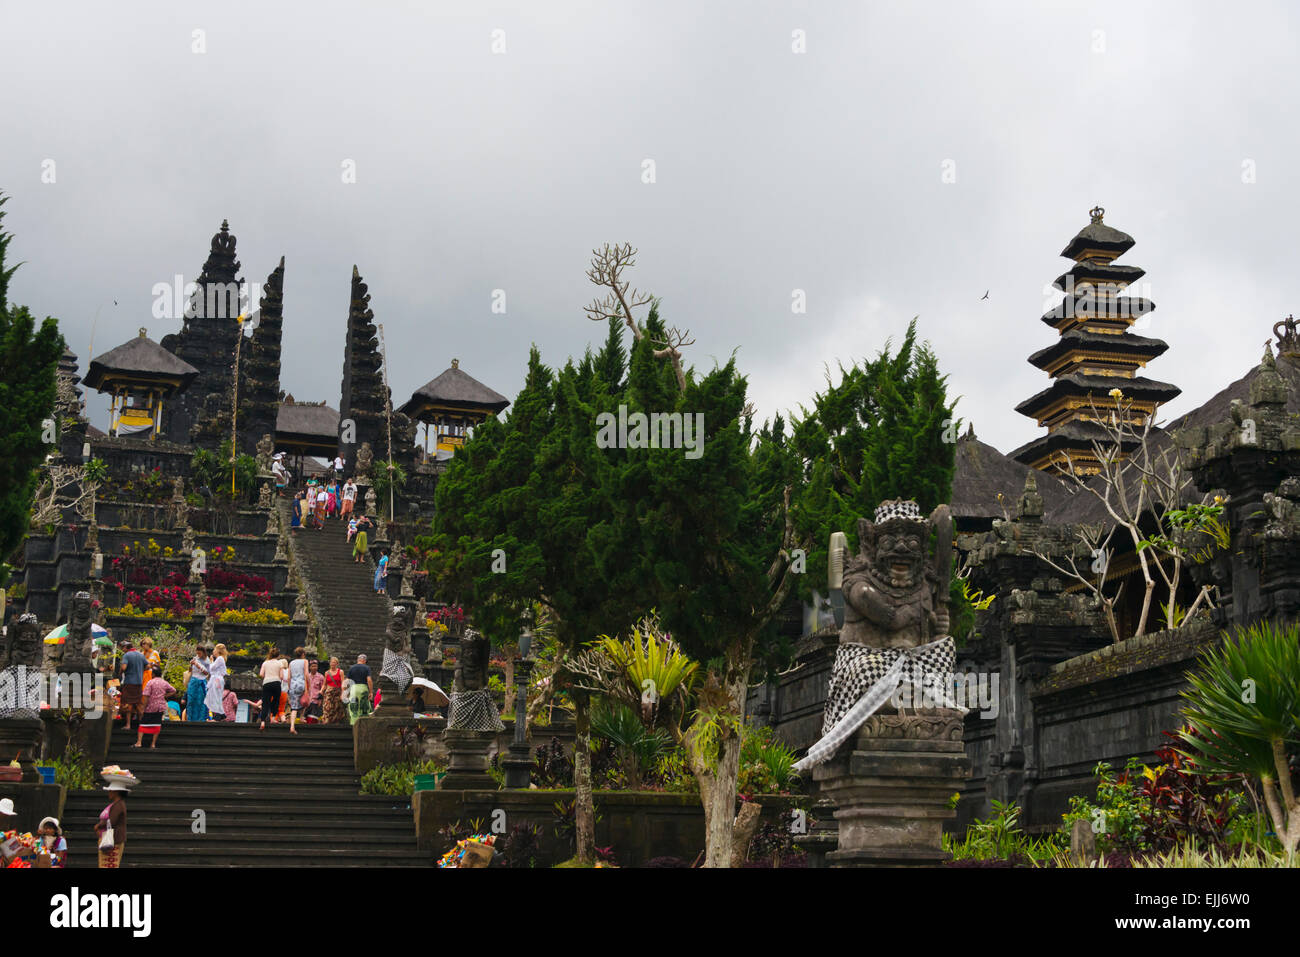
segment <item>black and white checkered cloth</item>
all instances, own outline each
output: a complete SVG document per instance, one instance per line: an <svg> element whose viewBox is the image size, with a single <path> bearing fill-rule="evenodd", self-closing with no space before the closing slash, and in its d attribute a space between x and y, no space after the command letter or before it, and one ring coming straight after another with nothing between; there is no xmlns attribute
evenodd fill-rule
<svg viewBox="0 0 1300 957"><path fill-rule="evenodd" d="M453 692L450 697L447 725L447 730L500 731L504 728L490 690L479 691Z"/></svg>
<svg viewBox="0 0 1300 957"><path fill-rule="evenodd" d="M394 682L400 694L410 684L414 676L413 670L406 656L384 648L380 677L389 677Z"/></svg>
<svg viewBox="0 0 1300 957"><path fill-rule="evenodd" d="M41 691L40 685L41 675L37 669L21 665L9 667L0 673L0 718L18 718L33 719L40 717Z"/></svg>
<svg viewBox="0 0 1300 957"><path fill-rule="evenodd" d="M955 661L955 643L951 637L944 638L912 649L877 648L860 644L841 644L838 648L829 685L821 738L793 768L801 773L829 760L846 740L906 682L919 698L924 687L950 689Z"/></svg>

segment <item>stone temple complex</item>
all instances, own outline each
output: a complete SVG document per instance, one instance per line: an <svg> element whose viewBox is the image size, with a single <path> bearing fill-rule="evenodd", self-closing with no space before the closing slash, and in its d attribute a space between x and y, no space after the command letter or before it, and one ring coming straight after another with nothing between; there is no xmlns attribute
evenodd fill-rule
<svg viewBox="0 0 1300 957"><path fill-rule="evenodd" d="M506 781L528 765L531 742L500 726L491 696L487 642L444 607L451 628L437 629L428 613L441 605L405 556L431 515L438 478L474 427L505 410L510 401L460 368L459 360L394 403L369 288L354 265L346 308L339 302L342 372L338 395L287 395L281 384L285 259L270 269L256 305L242 299L236 237L221 223L177 330L146 330L81 364L70 351L58 365L57 431L7 612L6 664L80 675L89 665L94 624L123 637L166 623L192 642L227 646L232 689L254 699L266 647L371 662L383 702L374 717L313 730L312 748L274 747L263 754L291 784L260 789L265 768L253 765L215 775L203 748L248 748L247 727L167 727L177 756L154 762L100 725L78 745L103 763L128 760L157 777L132 803L156 830L131 842L136 866L166 866L189 856L229 865L347 862L378 844L393 848L386 866L427 866L440 830L456 820L491 816L502 800L489 775L488 749L505 756ZM792 667L749 690L748 719L808 757L813 777L846 813L813 860L839 866L939 862L939 830L988 817L994 800L1017 802L1031 831L1058 825L1071 797L1091 791L1096 763L1152 758L1162 732L1175 728L1187 671L1227 626L1300 617L1300 323L1259 321L1272 338L1259 363L1197 408L1151 431L1156 448L1180 453L1195 497L1220 495L1231 542L1211 559L1192 565L1173 598L1185 609L1208 587L1214 607L1187 626L1133 636L1142 607L1141 558L1125 533L1096 575L1119 594L1112 610L1118 642L1085 586L1060 569L1081 557L1080 530L1115 526L1097 496L1099 415L1119 409L1140 430L1181 390L1139 374L1169 346L1143 334L1154 304L1126 292L1144 271L1117 261L1135 244L1097 209L1062 253L1073 265L1054 282L1064 299L1041 319L1057 336L1027 358L1051 383L1015 408L1046 431L1007 455L968 432L957 441L951 502L926 519L907 501L886 503L859 527L863 551L846 559L838 623L825 609L790 601L779 625L798 650ZM853 688L896 685L899 654L855 659L843 650L865 623L943 655L906 665L942 676L979 676L979 706L926 714L872 713L844 749L823 719L853 702ZM289 498L278 497L271 467L277 452L308 476L338 454L360 486L357 509L377 519L364 554L354 556L342 525L291 535ZM606 841L625 840L633 862L694 851L695 798L660 794L652 805L604 804ZM459 787L397 807L388 797L358 794L358 774L411 757L416 730L426 753L450 758ZM27 714L0 719L0 746L22 756L23 785L37 809L54 798L32 764L50 736L73 740L68 727ZM306 839L286 849L262 830L290 805L342 839L324 855ZM959 642L946 634L950 566L991 603ZM399 695L418 679L432 680L463 706L455 720L412 717ZM927 549L905 577L865 543L900 527ZM555 800L525 787L509 793L510 815L550 827ZM99 793L74 791L58 807L67 828L89 829L100 809ZM229 812L212 845L190 838L188 812L201 801ZM88 425L87 389L112 409L107 434ZM371 586L376 560L390 550L387 595ZM390 494L375 491L389 461L405 478ZM573 723L556 719L547 732L572 749ZM38 645L38 637L66 621L67 643ZM73 479L92 460L103 465L98 480ZM925 847L894 839L909 829L923 834ZM237 493L232 451L248 466Z"/></svg>

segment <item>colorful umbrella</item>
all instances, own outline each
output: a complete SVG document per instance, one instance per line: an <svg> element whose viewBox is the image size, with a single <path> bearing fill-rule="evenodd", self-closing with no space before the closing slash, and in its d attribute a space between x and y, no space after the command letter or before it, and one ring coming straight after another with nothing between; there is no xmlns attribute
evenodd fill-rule
<svg viewBox="0 0 1300 957"><path fill-rule="evenodd" d="M49 644L61 644L65 642L67 637L67 625L64 624L59 626L46 635L44 639L44 643ZM95 623L92 623L91 628L92 638L106 638L108 634L107 630Z"/></svg>

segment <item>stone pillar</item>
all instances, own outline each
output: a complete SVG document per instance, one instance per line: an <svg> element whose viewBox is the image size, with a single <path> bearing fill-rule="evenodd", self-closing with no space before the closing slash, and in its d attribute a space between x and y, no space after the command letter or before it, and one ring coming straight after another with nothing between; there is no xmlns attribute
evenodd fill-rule
<svg viewBox="0 0 1300 957"><path fill-rule="evenodd" d="M529 686L529 679L534 663L530 658L520 658L515 664L516 697L513 740L509 747L509 753L500 760L505 770L505 787L524 789L529 787L533 761L531 748L527 739L527 690Z"/></svg>
<svg viewBox="0 0 1300 957"><path fill-rule="evenodd" d="M830 867L881 867L937 865L951 857L941 847L942 824L956 815L949 806L950 796L965 785L970 765L963 746L963 712L955 709L927 709L904 714L874 715L834 759L814 769L813 776L821 794L836 806L835 817L839 825L838 849L826 855Z"/></svg>
<svg viewBox="0 0 1300 957"><path fill-rule="evenodd" d="M489 762L488 751L496 736L496 732L449 729L444 732L443 740L450 753L448 772L437 785L438 790L497 790L497 784L488 772Z"/></svg>

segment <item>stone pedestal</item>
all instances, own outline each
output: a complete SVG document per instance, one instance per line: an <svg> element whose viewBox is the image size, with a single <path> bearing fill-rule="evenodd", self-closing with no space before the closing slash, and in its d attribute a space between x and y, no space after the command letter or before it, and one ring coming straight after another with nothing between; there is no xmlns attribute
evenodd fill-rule
<svg viewBox="0 0 1300 957"><path fill-rule="evenodd" d="M450 755L448 772L436 786L441 790L494 790L498 785L488 772L489 762L489 749L496 737L495 732L487 732L450 729L444 732L443 739Z"/></svg>
<svg viewBox="0 0 1300 957"><path fill-rule="evenodd" d="M15 718L0 719L0 765L7 765L11 760L18 759L23 771L22 782L35 783L42 779L34 764L41 756L44 737L44 725L40 718Z"/></svg>
<svg viewBox="0 0 1300 957"><path fill-rule="evenodd" d="M813 777L822 795L836 806L835 817L839 826L838 848L825 856L830 867L882 867L938 865L951 856L941 848L942 823L956 815L949 805L950 796L964 786L970 768L963 746L963 712L953 709L929 709L898 714L874 715L835 758L814 770Z"/></svg>

